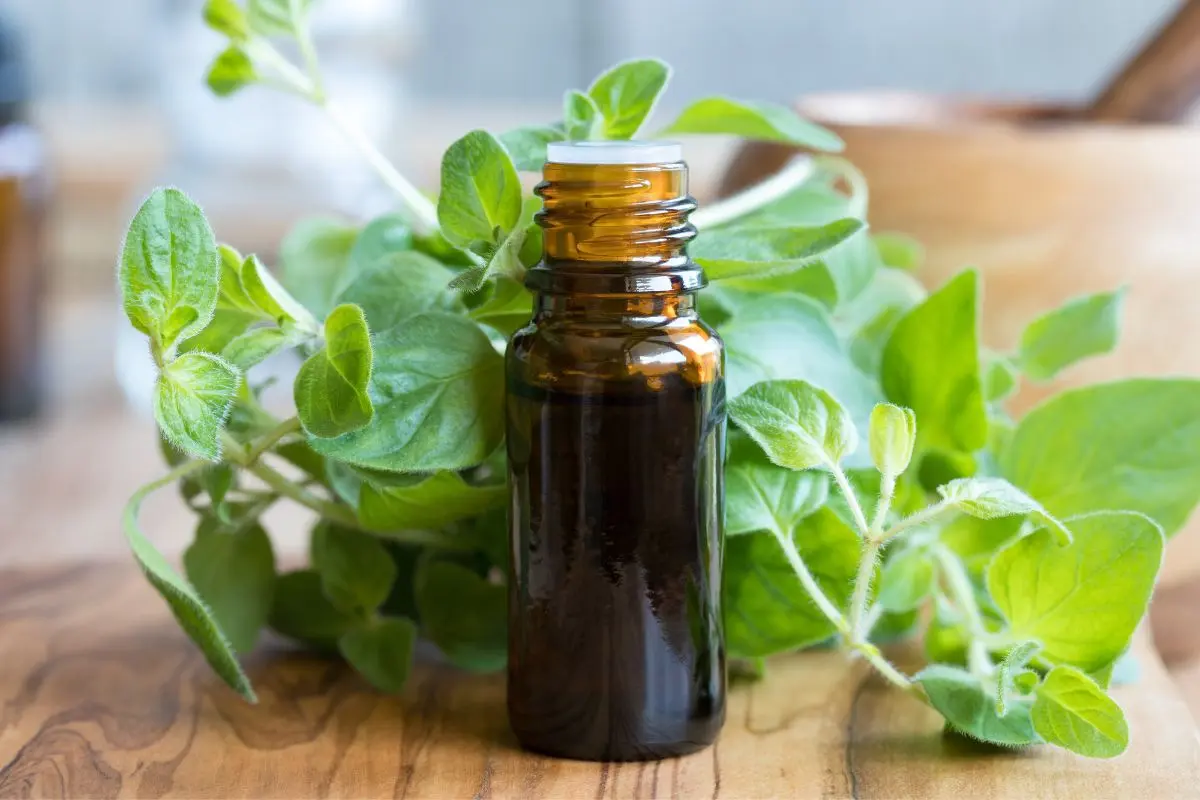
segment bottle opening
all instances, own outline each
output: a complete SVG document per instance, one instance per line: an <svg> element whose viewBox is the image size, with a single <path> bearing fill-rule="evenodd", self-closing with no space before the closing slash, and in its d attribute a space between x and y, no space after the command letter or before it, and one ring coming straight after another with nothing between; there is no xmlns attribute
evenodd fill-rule
<svg viewBox="0 0 1200 800"><path fill-rule="evenodd" d="M681 143L666 141L570 141L549 143L547 158L549 163L592 165L646 165L675 163L683 161L683 149Z"/></svg>

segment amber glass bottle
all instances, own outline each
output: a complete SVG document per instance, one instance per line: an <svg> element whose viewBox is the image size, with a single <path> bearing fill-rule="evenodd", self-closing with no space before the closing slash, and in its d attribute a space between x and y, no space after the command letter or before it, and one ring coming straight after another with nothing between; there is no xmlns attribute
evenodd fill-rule
<svg viewBox="0 0 1200 800"><path fill-rule="evenodd" d="M552 145L539 192L545 204L537 219L545 234L544 260L528 273L527 283L536 296L533 321L513 337L507 356L507 405L511 500L511 559L508 703L512 726L523 746L549 755L594 760L641 760L680 755L712 743L724 720L725 668L720 600L721 590L725 416L722 343L698 317L694 297L704 283L703 273L685 254L695 231L686 220L696 203L687 195L687 172L678 144L589 142Z"/></svg>

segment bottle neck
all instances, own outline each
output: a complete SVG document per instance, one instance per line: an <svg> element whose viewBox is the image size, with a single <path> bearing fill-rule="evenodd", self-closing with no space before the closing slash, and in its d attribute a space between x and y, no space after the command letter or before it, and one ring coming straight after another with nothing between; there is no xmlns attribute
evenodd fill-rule
<svg viewBox="0 0 1200 800"><path fill-rule="evenodd" d="M687 217L697 206L687 192L687 168L683 162L643 165L545 164L544 179L536 189L544 204L536 219L544 232L544 260L528 272L527 285L537 293L572 295L674 295L696 291L704 285L703 272L687 257L686 246L697 234Z"/></svg>
<svg viewBox="0 0 1200 800"><path fill-rule="evenodd" d="M633 326L660 327L679 319L695 320L698 316L694 294L690 292L626 294L596 294L565 292L539 292L535 295L534 312L534 323L552 319L556 320L599 321L610 320L626 327Z"/></svg>

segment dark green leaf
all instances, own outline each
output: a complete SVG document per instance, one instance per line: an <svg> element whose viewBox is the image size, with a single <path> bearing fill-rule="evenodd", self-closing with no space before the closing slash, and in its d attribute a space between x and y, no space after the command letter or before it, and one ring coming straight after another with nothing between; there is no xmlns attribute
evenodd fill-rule
<svg viewBox="0 0 1200 800"><path fill-rule="evenodd" d="M671 70L667 64L657 59L637 59L619 63L598 77L589 88L588 94L599 110L603 123L602 134L604 139L633 139L650 114L670 78Z"/></svg>
<svg viewBox="0 0 1200 800"><path fill-rule="evenodd" d="M342 527L323 521L314 528L311 543L311 558L313 566L320 576L324 593L336 608L344 613L360 619L370 617L389 595L396 577L396 567L380 541L362 532Z"/></svg>
<svg viewBox="0 0 1200 800"><path fill-rule="evenodd" d="M188 580L207 604L235 652L246 653L252 650L262 627L267 624L272 604L276 577L274 552L266 532L255 523L247 530L237 533L218 532L198 537L184 554L183 562Z"/></svg>
<svg viewBox="0 0 1200 800"><path fill-rule="evenodd" d="M356 624L356 618L340 611L329 601L324 592L320 575L313 569L282 574L276 581L274 600L270 617L271 627L283 636L327 651L336 649L339 638Z"/></svg>
<svg viewBox="0 0 1200 800"><path fill-rule="evenodd" d="M354 668L376 688L387 693L398 693L403 689L412 667L414 649L417 633L415 625L409 620L401 618L380 618L343 634L338 643L339 651Z"/></svg>
<svg viewBox="0 0 1200 800"><path fill-rule="evenodd" d="M459 311L462 307L461 298L448 286L455 274L432 258L415 251L394 253L375 259L371 266L359 270L337 299L341 303L353 303L361 307L372 330L379 332L388 330L415 314L425 311Z"/></svg>
<svg viewBox="0 0 1200 800"><path fill-rule="evenodd" d="M789 108L778 104L745 102L723 97L711 97L697 101L688 107L662 134L726 134L754 140L779 142L823 151L840 152L844 146L840 138L829 130L803 119Z"/></svg>
<svg viewBox="0 0 1200 800"><path fill-rule="evenodd" d="M802 520L824 505L828 495L828 480L824 474L812 471L797 471L774 465L753 443L747 441L742 447L731 447L731 454L726 467L726 505L727 513L726 534L731 536L766 531L790 532Z"/></svg>
<svg viewBox="0 0 1200 800"><path fill-rule="evenodd" d="M391 485L366 484L362 489L359 504L359 516L365 526L381 533L418 529L438 529L462 519L474 516L502 504L506 496L506 488L503 483L481 486L469 485L457 472L441 471L428 476L403 476L404 480L393 481Z"/></svg>
<svg viewBox="0 0 1200 800"><path fill-rule="evenodd" d="M352 304L344 304L335 309L325 321L325 347L313 355L302 365L295 382L294 397L299 417L309 435L331 439L363 428L373 420L374 409L367 391L372 371L372 349L366 319L362 309Z"/></svg>
<svg viewBox="0 0 1200 800"><path fill-rule="evenodd" d="M333 439L313 439L310 444L320 453L358 466L398 472L430 472L442 469L461 469L478 464L495 451L503 437L503 361L483 332L471 321L447 314L427 313L411 318L406 324L375 336L375 362L370 392L376 412L371 424L362 430Z"/></svg>
<svg viewBox="0 0 1200 800"><path fill-rule="evenodd" d="M466 669L485 672L503 669L506 661L507 639L507 590L504 586L493 584L465 567L452 562L426 558L418 569L416 580L416 599L424 631L453 664Z"/></svg>

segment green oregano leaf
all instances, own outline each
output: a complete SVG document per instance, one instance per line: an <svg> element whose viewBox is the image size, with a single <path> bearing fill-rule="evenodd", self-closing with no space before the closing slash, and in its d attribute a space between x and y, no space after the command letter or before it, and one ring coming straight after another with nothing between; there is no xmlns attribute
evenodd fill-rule
<svg viewBox="0 0 1200 800"><path fill-rule="evenodd" d="M406 251L387 254L375 260L371 265L360 270L337 297L338 302L355 304L362 308L370 329L376 332L389 330L416 314L427 311L462 311L462 299L449 287L456 274L439 262L420 252Z"/></svg>
<svg viewBox="0 0 1200 800"><path fill-rule="evenodd" d="M305 23L307 15L314 0L248 0L248 17L251 28L262 35L295 35Z"/></svg>
<svg viewBox="0 0 1200 800"><path fill-rule="evenodd" d="M938 492L945 502L974 517L987 520L1010 516L1034 515L1051 529L1062 544L1070 544L1071 532L1064 524L1051 515L1036 501L1004 479L990 477L959 478L937 488Z"/></svg>
<svg viewBox="0 0 1200 800"><path fill-rule="evenodd" d="M1037 688L1032 710L1032 720L1037 733L1046 741L1081 755L1094 758L1112 758L1124 752L1128 745L1129 731L1121 708L1083 672L1068 666L1055 666Z"/></svg>
<svg viewBox="0 0 1200 800"><path fill-rule="evenodd" d="M830 152L839 152L845 147L840 138L831 131L802 118L786 106L770 103L740 101L718 96L699 100L687 107L673 123L661 132L662 135L687 134L721 134L739 136L747 139L778 142Z"/></svg>
<svg viewBox="0 0 1200 800"><path fill-rule="evenodd" d="M194 457L217 461L221 454L220 433L228 416L241 379L238 370L217 356L199 351L181 355L165 367L157 380L154 398L155 417L163 436L177 448Z"/></svg>
<svg viewBox="0 0 1200 800"><path fill-rule="evenodd" d="M503 505L507 490L503 483L478 486L469 484L457 472L441 471L429 475L399 476L386 483L368 481L361 489L358 502L360 521L367 527L383 536L391 532L419 529L438 529L460 520L476 516L490 509Z"/></svg>
<svg viewBox="0 0 1200 800"><path fill-rule="evenodd" d="M277 578L270 618L271 627L283 636L327 652L336 651L338 640L359 622L355 616L340 610L329 600L325 593L321 576L314 570L308 569L284 574Z"/></svg>
<svg viewBox="0 0 1200 800"><path fill-rule="evenodd" d="M323 521L314 528L311 543L311 558L313 566L320 575L323 591L333 605L344 613L359 619L369 618L388 597L396 577L396 567L380 541L365 533Z"/></svg>
<svg viewBox="0 0 1200 800"><path fill-rule="evenodd" d="M566 138L562 127L554 125L544 125L518 128L501 134L498 138L510 155L517 170L525 172L540 172L547 160L547 145L552 142L562 141Z"/></svg>
<svg viewBox="0 0 1200 800"><path fill-rule="evenodd" d="M845 218L817 227L746 228L740 227L720 228L704 232L688 250L710 280L719 281L749 277L758 278L787 274L815 265L834 248L862 231L865 225L860 219Z"/></svg>
<svg viewBox="0 0 1200 800"><path fill-rule="evenodd" d="M495 137L485 131L475 130L453 143L443 156L441 176L442 181L438 204L438 217L444 235L450 243L460 247L466 247L478 241L497 245L516 227L521 213L523 192L512 160L505 149Z"/></svg>
<svg viewBox="0 0 1200 800"><path fill-rule="evenodd" d="M207 0L203 10L203 19L209 27L236 42L241 42L248 38L250 32L248 20L245 12L241 5L235 0Z"/></svg>
<svg viewBox="0 0 1200 800"><path fill-rule="evenodd" d="M617 64L599 76L592 84L588 91L588 96L597 107L603 123L602 136L607 139L633 139L652 111L671 76L671 69L665 62L652 58L631 60Z"/></svg>
<svg viewBox="0 0 1200 800"><path fill-rule="evenodd" d="M492 583L466 567L449 561L427 558L419 565L415 579L415 598L424 632L455 666L474 671L489 672L503 669L506 663L507 643L507 587Z"/></svg>
<svg viewBox="0 0 1200 800"><path fill-rule="evenodd" d="M1043 647L1042 656L1051 662L1072 665L1089 672L1113 662L1125 649L1145 612L1162 559L1164 538L1160 527L1146 516L1131 512L1100 512L1067 519L1075 539L1070 545L1061 546L1046 528L1012 542L993 557L986 574L987 590L1009 625L1013 637L1038 641Z"/></svg>
<svg viewBox="0 0 1200 800"><path fill-rule="evenodd" d="M799 470L836 465L857 447L857 434L854 424L843 407L828 393L802 380L766 381L755 385L730 403L731 418L762 447L772 462L789 469Z"/></svg>
<svg viewBox="0 0 1200 800"><path fill-rule="evenodd" d="M393 694L399 693L403 688L411 671L417 630L412 621L404 618L377 618L354 628L341 636L338 642L338 649L346 660L378 690Z"/></svg>
<svg viewBox="0 0 1200 800"><path fill-rule="evenodd" d="M1080 297L1034 321L1022 333L1018 355L1019 368L1032 380L1043 381L1052 379L1063 369L1084 358L1110 352L1116 346L1119 333L1119 323L1125 290Z"/></svg>
<svg viewBox="0 0 1200 800"><path fill-rule="evenodd" d="M890 558L883 567L881 574L877 600L886 611L897 613L907 612L916 608L927 598L933 594L936 581L936 563L929 553L921 548L910 548Z"/></svg>
<svg viewBox="0 0 1200 800"><path fill-rule="evenodd" d="M214 315L219 287L220 264L215 238L200 208L179 190L159 189L150 195L131 222L123 248L119 271L119 279L126 316L135 328L148 336L163 359L168 360L175 344L200 332Z"/></svg>
<svg viewBox="0 0 1200 800"><path fill-rule="evenodd" d="M727 535L734 536L764 531L778 531L789 532L802 520L824 506L828 497L828 479L826 475L810 471L796 471L772 464L757 446L743 436L733 437L725 472L726 486Z"/></svg>
<svg viewBox="0 0 1200 800"><path fill-rule="evenodd" d="M563 121L565 138L569 140L588 140L599 138L603 130L604 119L595 102L587 95L576 90L569 90L564 94L563 107Z"/></svg>
<svg viewBox="0 0 1200 800"><path fill-rule="evenodd" d="M996 698L975 676L963 669L942 664L935 664L927 667L912 679L921 685L934 708L945 717L948 726L958 732L983 742L1010 747L1024 746L1040 741L1030 715L1032 703L1021 697L1009 698L1003 716L997 713Z"/></svg>
<svg viewBox="0 0 1200 800"><path fill-rule="evenodd" d="M295 381L294 394L298 415L306 431L312 436L332 438L361 429L370 423L374 415L374 408L368 390L372 369L372 346L363 309L351 304L345 304L335 309L325 321L325 347L313 355L302 365Z"/></svg>
<svg viewBox="0 0 1200 800"><path fill-rule="evenodd" d="M209 68L206 81L212 92L219 97L228 97L259 81L260 77L252 60L242 47L235 44L230 46L218 55Z"/></svg>
<svg viewBox="0 0 1200 800"><path fill-rule="evenodd" d="M242 532L228 532L219 527L211 534L198 536L184 554L183 561L188 580L204 600L235 651L246 654L253 649L261 629L267 624L272 605L276 577L274 552L269 537L261 526L254 524Z"/></svg>
<svg viewBox="0 0 1200 800"><path fill-rule="evenodd" d="M283 285L302 305L318 318L324 318L335 305L334 299L339 282L347 268L349 257L359 237L360 228L340 219L329 217L314 217L302 220L291 229L280 245L280 274Z"/></svg>

